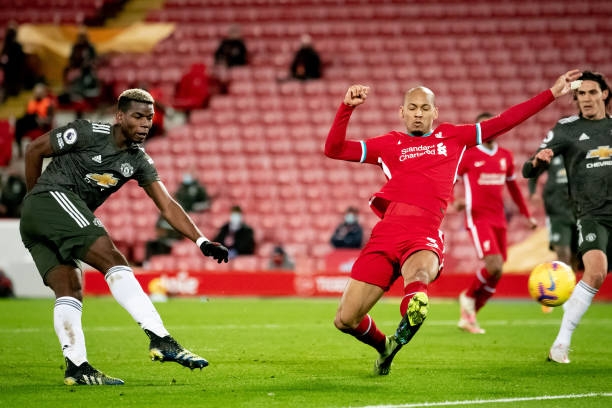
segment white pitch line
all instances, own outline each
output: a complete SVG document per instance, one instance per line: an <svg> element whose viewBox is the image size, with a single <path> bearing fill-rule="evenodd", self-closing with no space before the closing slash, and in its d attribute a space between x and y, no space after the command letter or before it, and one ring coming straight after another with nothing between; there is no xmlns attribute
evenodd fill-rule
<svg viewBox="0 0 612 408"><path fill-rule="evenodd" d="M547 400L570 399L578 399L598 397L612 397L612 393L589 393L585 394L552 395L547 395L536 397L527 397L507 398L484 400L445 401L443 402L428 402L393 405L373 405L351 408L408 408L431 407L445 407L450 406L473 405L478 404L480 405L494 403L511 403L527 401L540 401Z"/></svg>
<svg viewBox="0 0 612 408"><path fill-rule="evenodd" d="M254 329L277 330L326 326L333 328L331 322L315 323L306 323L284 324L273 323L267 324L249 324L245 325L233 324L218 324L176 325L169 326L171 330L176 330L195 329L200 328L208 330L235 330ZM518 326L522 327L531 326L559 326L560 320L554 320L544 321L535 319L519 320L488 320L484 319L480 323L487 326ZM0 327L0 334L23 333L29 333L53 331L53 326L50 324L43 327L34 327L16 328ZM85 327L85 331L107 332L122 331L135 326L96 326L94 327ZM580 323L584 324L609 327L612 326L612 319L593 319L585 318ZM447 327L453 327L457 325L457 320L427 320L426 326ZM397 321L392 321L382 320L377 322L377 326L382 327L387 326L391 327L397 324Z"/></svg>

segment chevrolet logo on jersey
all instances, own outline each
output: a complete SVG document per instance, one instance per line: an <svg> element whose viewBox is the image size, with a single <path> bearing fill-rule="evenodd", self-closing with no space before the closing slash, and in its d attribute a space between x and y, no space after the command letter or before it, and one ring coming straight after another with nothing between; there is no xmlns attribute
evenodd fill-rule
<svg viewBox="0 0 612 408"><path fill-rule="evenodd" d="M612 166L612 160L609 160L612 155L612 149L608 146L598 146L598 148L589 151L586 156L587 159L599 159L595 162L588 162L585 167L589 169L603 167Z"/></svg>
<svg viewBox="0 0 612 408"><path fill-rule="evenodd" d="M612 149L608 146L598 146L598 148L596 149L590 150L587 154L586 158L590 159L591 158L597 158L600 160L604 160L610 158L612 154Z"/></svg>
<svg viewBox="0 0 612 408"><path fill-rule="evenodd" d="M109 173L99 174L94 173L90 173L86 175L87 179L95 182L99 187L107 188L116 186L119 180Z"/></svg>
<svg viewBox="0 0 612 408"><path fill-rule="evenodd" d="M610 149L610 146L597 146L597 149L590 150L587 154L587 159L595 159L604 160L609 159L612 154L612 149Z"/></svg>

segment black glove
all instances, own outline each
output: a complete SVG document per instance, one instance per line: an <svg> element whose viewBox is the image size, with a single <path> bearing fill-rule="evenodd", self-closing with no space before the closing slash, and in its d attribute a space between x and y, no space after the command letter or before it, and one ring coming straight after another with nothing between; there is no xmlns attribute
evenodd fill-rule
<svg viewBox="0 0 612 408"><path fill-rule="evenodd" d="M226 264L228 261L228 249L224 246L218 242L204 241L200 246L201 251L205 256L209 256L214 258L219 263L225 262Z"/></svg>

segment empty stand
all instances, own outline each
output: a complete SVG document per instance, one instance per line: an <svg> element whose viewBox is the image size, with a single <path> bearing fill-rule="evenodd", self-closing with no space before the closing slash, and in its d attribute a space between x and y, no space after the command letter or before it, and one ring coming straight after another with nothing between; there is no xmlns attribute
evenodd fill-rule
<svg viewBox="0 0 612 408"><path fill-rule="evenodd" d="M330 235L348 204L358 206L365 229L370 231L377 219L367 208L367 200L386 180L377 167L336 161L323 157L323 147L331 122L349 84L357 82L372 86L367 103L354 114L347 134L353 139L365 139L403 126L397 116L404 90L423 83L436 91L440 113L438 122L469 123L483 110L498 113L548 87L559 74L575 66L593 69L612 75L608 49L603 45L612 31L609 21L612 5L604 0L588 0L575 7L561 0L547 0L523 5L520 1L498 2L483 0L468 2L449 0L415 4L397 1L299 0L288 5L271 0L167 0L163 9L150 12L147 20L176 22L176 31L146 56L117 56L110 59L112 69L102 71L105 79L123 83L138 74L166 87L176 83L193 62L212 66L212 53L230 23L240 23L249 52L250 65L232 70L229 95L214 95L207 108L193 109L187 124L164 139L150 141L146 147L162 173L173 179L187 166L194 166L207 188L218 193L210 211L198 218L210 236L225 218L229 206L236 203L245 207L247 220L258 230L258 247L269 250L272 243L282 242L294 259L308 258L299 264L314 268L323 267ZM499 140L502 145L514 150L517 168L536 149L541 139L560 117L574 112L569 97L567 104L555 103ZM301 33L309 32L325 63L323 79L307 83L276 80L284 77ZM479 265L459 214L445 220L449 265L460 272L472 271ZM215 269L218 264L204 261L191 242L190 248L150 262L152 267L187 265ZM264 254L235 262L234 268L260 268ZM510 242L523 238L530 232L519 224L511 224ZM133 217L124 221L137 230L144 219ZM595 44L587 50L583 44ZM526 183L519 181L526 192Z"/></svg>

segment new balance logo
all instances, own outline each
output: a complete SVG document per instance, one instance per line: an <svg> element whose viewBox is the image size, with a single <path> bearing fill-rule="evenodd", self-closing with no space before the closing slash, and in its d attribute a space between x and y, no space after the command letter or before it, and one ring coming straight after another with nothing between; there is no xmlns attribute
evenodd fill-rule
<svg viewBox="0 0 612 408"><path fill-rule="evenodd" d="M590 138L584 133L582 133L579 138L578 140L581 141L585 140L589 140Z"/></svg>
<svg viewBox="0 0 612 408"><path fill-rule="evenodd" d="M101 163L102 159L101 155L97 155L93 157L92 158L92 159L94 162Z"/></svg>

